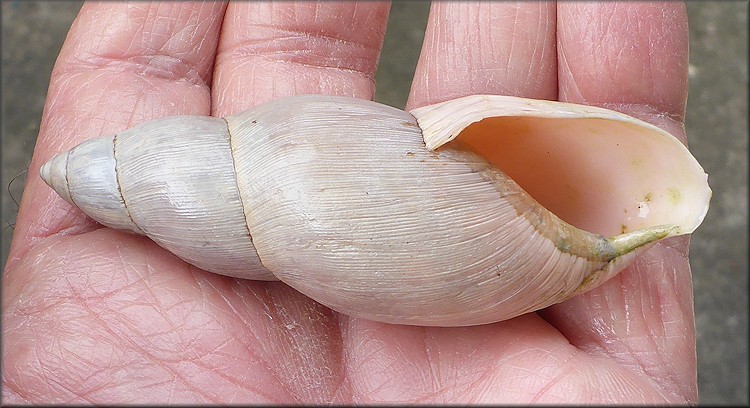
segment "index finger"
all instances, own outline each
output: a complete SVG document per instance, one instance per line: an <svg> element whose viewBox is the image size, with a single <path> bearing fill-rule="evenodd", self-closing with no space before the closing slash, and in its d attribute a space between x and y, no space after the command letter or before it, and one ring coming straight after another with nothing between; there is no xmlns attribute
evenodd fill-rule
<svg viewBox="0 0 750 408"><path fill-rule="evenodd" d="M36 176L40 166L54 155L87 139L105 134L111 134L148 120L176 114L210 114L210 84L215 48L225 6L220 3L104 3L85 3L71 28L53 70L41 125L29 172ZM28 178L18 216L7 268L38 240L57 233L76 233L97 227L94 223L59 197L37 176Z"/></svg>

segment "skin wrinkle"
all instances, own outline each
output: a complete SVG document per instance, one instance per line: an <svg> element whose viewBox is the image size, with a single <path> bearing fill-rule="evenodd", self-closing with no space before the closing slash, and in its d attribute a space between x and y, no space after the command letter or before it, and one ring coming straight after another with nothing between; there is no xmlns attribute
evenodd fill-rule
<svg viewBox="0 0 750 408"><path fill-rule="evenodd" d="M95 394L98 390L105 390L109 387L112 387L111 380L111 376L107 377L101 376L103 378L108 378L107 382L103 381L98 384L86 388L84 392L76 391L77 396L87 396ZM85 366L86 362L82 356L76 354L74 350L63 346L60 347L64 349L64 352L60 351L60 355L66 355L70 359L76 360L78 363L77 367ZM100 374L111 371L113 368L110 362L110 367L103 367L92 371L85 377L76 379L83 383L87 383L87 380L91 378L97 378ZM79 372L70 370L78 374L82 374ZM76 367L74 363L72 366Z"/></svg>
<svg viewBox="0 0 750 408"><path fill-rule="evenodd" d="M314 68L333 69L355 73L361 75L374 83L374 64L376 59L371 55L379 55L380 49L364 50L363 55L354 55L350 52L344 52L345 58L337 58L333 54L338 54L342 46L351 46L356 49L360 45L352 42L346 42L326 43L332 38L320 37L326 45L317 45L311 48L308 42L314 39L298 37L299 33L292 33L282 37L274 37L267 39L255 39L239 42L230 49L226 50L226 55L222 58L231 58L236 60L246 58L259 57L271 63L294 64ZM320 48L330 48L330 52L316 51Z"/></svg>
<svg viewBox="0 0 750 408"><path fill-rule="evenodd" d="M383 324L370 322L363 328L356 332L347 331L346 343L354 353L345 369L347 373L354 381L358 380L362 383L353 388L353 399L366 403L378 401L374 396L379 396L387 393L392 387L391 381L394 380L390 373L397 373L399 368L397 361L409 363L409 370L411 367L409 353L397 344L393 351L379 337L379 332L391 330L391 328ZM410 378L410 385L416 382L423 383L424 378ZM362 372L372 373L371 379L361 375ZM410 335L420 328L418 328L409 330ZM426 353L425 347L421 347L420 352ZM353 339L359 340L352 344Z"/></svg>
<svg viewBox="0 0 750 408"><path fill-rule="evenodd" d="M173 377L189 389L204 397L208 400L213 400L197 386L192 385L190 381L185 377L179 375L180 371L170 366L170 364L162 364L170 362L163 358L157 357L153 354L149 352L147 348L142 347L129 340L126 336L121 336L110 329L108 324L104 320L100 319L98 313L93 310L89 305L90 300L78 292L73 284L69 282L69 289L81 300L80 304L87 310L89 315L94 321L98 321L100 327L104 329L112 336L122 342L129 343L133 349L141 355L149 358L150 360L165 369L173 375ZM125 324L130 327L130 332L138 331L130 322ZM174 326L171 328L177 332L178 327ZM175 359L175 362L179 362L181 359ZM164 316L167 321L171 320ZM151 268L147 264L146 268Z"/></svg>
<svg viewBox="0 0 750 408"><path fill-rule="evenodd" d="M336 336L334 331L322 336L317 336L311 337L315 345L321 343L322 347L309 346L310 335L304 334L297 334L298 331L310 331L306 323L306 319L298 323L294 322L298 326L291 330L291 345L294 350L303 350L308 347L315 349L319 348L328 351L329 354L333 354L334 360L336 355L340 354L340 336ZM322 380L329 386L320 388L331 388L330 386L341 382L340 378L334 374L334 370L340 374L343 370L327 361L317 361L314 357L318 354L312 354L302 353L300 356L303 362L299 367L305 367L309 365L312 369L318 367L311 372L315 378L310 378L307 370L301 370L300 374L305 382L315 384L319 381L317 377L322 377ZM323 313L318 307L310 309L305 307L305 312L311 311L313 315L310 319L313 322L320 320L326 320L329 316ZM310 395L316 400L329 401L334 394L330 390L323 395L317 396ZM279 309L284 311L283 315L285 320L294 319L293 310ZM302 396L306 393L304 388L302 389L297 389L297 394ZM332 383L330 377L334 377ZM335 370L330 367L333 365Z"/></svg>
<svg viewBox="0 0 750 408"><path fill-rule="evenodd" d="M588 5L565 5L566 12L589 13L591 24L577 25L566 25L567 41L573 41L580 45L580 50L574 50L584 58L602 57L605 64L627 64L640 74L613 78L611 71L606 78L599 78L601 63L587 65L583 62L579 65L579 73L587 78L580 89L585 98L597 103L606 102L638 103L647 100L666 112L683 111L685 107L687 58L687 53L680 53L687 50L687 26L681 22L684 12L684 4L678 3L619 4L605 3ZM607 92L598 92L595 80L608 80L612 83ZM606 41L592 41L603 36ZM611 54L616 52L622 54L619 58ZM591 52L580 52L590 47ZM639 35L624 35L635 32ZM597 25L597 14L601 20Z"/></svg>
<svg viewBox="0 0 750 408"><path fill-rule="evenodd" d="M540 46L536 41L533 41L531 51L530 63L528 67L528 71L524 81L528 82L533 80L533 72L536 72L537 68L538 61L544 61L544 46L542 45L542 49L541 51L542 55L540 58L537 54ZM535 33L542 31L540 27L544 24L549 24L543 22L539 20L536 27ZM517 24L517 21L514 21L514 24Z"/></svg>
<svg viewBox="0 0 750 408"><path fill-rule="evenodd" d="M360 341L355 344L350 344L351 336L349 330L349 319L345 315L341 315L339 321L347 320L347 323L339 323L340 327L339 331L342 337L342 341L345 345L342 352L341 367L347 378L358 379L355 373L363 371L363 367L368 363L368 359L364 358L358 363L353 359L348 350L353 349L361 350L368 346L372 355L376 355L383 351L382 343L374 340L369 340L371 337L371 330L366 333L362 332ZM356 392L352 392L352 401L356 403L364 403L368 401L360 397ZM350 386L352 390L359 388L350 381ZM377 346L372 346L373 343L377 343ZM348 343L349 347L345 347Z"/></svg>
<svg viewBox="0 0 750 408"><path fill-rule="evenodd" d="M554 19L554 9L551 4L523 3L516 4L503 2L475 5L449 2L445 3L433 3L421 58L418 64L407 110L420 106L470 94L506 94L555 100L554 82L554 55L546 56L547 60L530 62L531 55L536 55L536 48L546 49L547 44L554 44L554 27L547 23L551 14ZM452 83L432 79L445 77L456 78ZM515 28L509 26L513 19L523 20L524 24L517 24ZM530 27L544 27L549 29L544 32L536 32ZM463 10L473 6L477 9L471 12ZM508 56L512 48L513 60ZM440 28L433 28L439 24Z"/></svg>
<svg viewBox="0 0 750 408"><path fill-rule="evenodd" d="M278 364L272 363L274 353L275 349L271 348L265 351L269 356L268 358L260 357L261 361L264 365L269 374L273 376L279 386L286 391L287 395L294 400L298 400L298 395L290 386L291 384L283 379L280 373ZM269 302L265 299L260 299L264 305L270 306L269 311L270 315L275 315L278 320L280 316L277 308L272 306L273 302ZM266 342L263 340L262 336L257 336L258 344L265 345Z"/></svg>
<svg viewBox="0 0 750 408"><path fill-rule="evenodd" d="M227 382L234 385L233 392L236 393L241 389L250 391L254 394L263 397L268 402L279 403L278 396L275 396L263 391L262 388L252 386L252 383L243 378L233 378L225 374L219 369L213 365L199 360L193 361L192 362L206 371L209 371L223 379ZM221 402L224 400L220 399L215 402Z"/></svg>
<svg viewBox="0 0 750 408"><path fill-rule="evenodd" d="M544 20L543 26L545 32L549 32L553 40L546 46L537 44L534 49L535 53L537 48L541 46L542 52L538 59L539 62L534 62L534 66L541 65L538 69L532 72L542 71L545 65L544 61L555 61L554 65L557 65L557 53L556 40L557 30L555 22L556 18L556 8L553 8L550 12L555 14ZM548 71L548 74L552 77L547 81L554 84L558 83L557 74L557 67ZM557 99L557 85L552 87L554 93L548 96L552 99ZM534 79L530 77L532 71L529 71L529 77L526 78L531 82ZM532 60L537 60L533 55Z"/></svg>
<svg viewBox="0 0 750 408"><path fill-rule="evenodd" d="M654 82L654 74L659 71L659 67L654 66L650 53L646 52L645 55L646 60L645 65L650 73L650 75L644 75L649 84L648 88L651 89L654 94L656 93L656 85ZM648 38L653 39L660 37L658 32L655 32L653 27L650 24L648 28L649 33ZM635 20L640 24L642 20ZM653 43L649 45L653 48ZM639 29L640 32L640 26Z"/></svg>
<svg viewBox="0 0 750 408"><path fill-rule="evenodd" d="M177 62L178 69L161 69L157 72L173 79L180 79L179 76L197 84L205 84L210 83L210 65L204 54L197 59L191 60L184 58L191 55L187 48L184 52L179 52L179 47L170 43L176 41L182 31L193 33L195 29L187 30L191 27L183 27L171 35L146 37L145 33L152 32L146 27L136 24L137 28L133 36L129 37L131 42L125 50L119 52L110 48L108 52L103 52L108 48L105 44L111 43L105 35L94 36L100 42L91 52L83 54L79 53L66 60L62 67L72 67L91 68L118 61L127 61L148 68L150 62L154 61L158 56ZM137 58L145 58L148 62L133 61ZM176 29L175 24L170 24L169 30ZM144 21L153 22L153 20L145 16ZM147 37L154 47L145 42ZM176 22L180 18L173 18L169 20ZM203 37L199 45L206 41ZM206 22L199 22L198 27ZM140 44L133 43L140 39ZM138 50L149 50L144 52Z"/></svg>
<svg viewBox="0 0 750 408"><path fill-rule="evenodd" d="M276 384L276 389L272 395L267 396L269 402L274 402L278 403L282 401L294 398L293 395L281 378L277 375L276 371L272 369L273 366L268 359L258 356L251 352L252 348L246 345L246 350L254 356L258 358L258 361L265 371ZM257 344L262 344L263 340L262 336L257 336L252 332L252 337ZM284 395L279 395L278 389L284 391ZM265 397L266 397L265 393L257 392Z"/></svg>
<svg viewBox="0 0 750 408"><path fill-rule="evenodd" d="M514 61L513 54L516 42L511 40L505 63L505 65L510 72L510 67L511 61ZM518 9L515 9L513 15L511 27L511 32L515 34L517 32L519 23Z"/></svg>
<svg viewBox="0 0 750 408"><path fill-rule="evenodd" d="M284 380L280 374L278 369L278 365L272 364L270 363L271 358L260 358L265 368L279 386L292 401L299 402L299 399L290 386L289 382ZM264 347L265 354L269 355L273 355L273 350ZM271 307L271 314L279 316L275 307ZM261 336L257 337L259 344L265 344ZM265 304L269 304L271 302L264 302Z"/></svg>
<svg viewBox="0 0 750 408"><path fill-rule="evenodd" d="M549 385L549 379L544 379L541 384L537 384L541 378L537 370L526 368L523 362L526 355L533 356L535 352L540 352L544 359L551 357L556 360L554 355L551 351L544 349L536 349L532 348L525 350L519 350L508 357L497 363L495 367L501 372L503 368L511 368L517 371L523 371L526 375L521 378L516 375L515 380L521 383L529 383L530 386L536 387L540 385L543 390L545 385ZM580 356L575 353L576 349L572 349L568 355L571 358ZM532 389L532 395L539 396L540 392ZM564 366L561 370L565 371ZM560 368L556 368L558 371Z"/></svg>
<svg viewBox="0 0 750 408"><path fill-rule="evenodd" d="M137 325L131 325L132 331L137 332L145 339L148 340L148 346L153 352L154 357L168 363L178 363L195 358L191 352L186 358L181 355L193 350L190 343L194 342L194 337L189 340L182 335L180 329L195 329L191 327L186 327L185 316L181 320L183 321L175 321L168 312L170 310L156 310L145 302L142 304L135 304L134 312L136 312L141 309L153 310L159 314L162 321L170 323L167 329L145 333L141 330L139 331ZM181 345L177 351L169 347L159 346L158 341L164 337L176 337L177 341L167 341L167 342ZM194 304L190 303L190 308L182 315L190 317L190 313L196 310ZM181 353L180 358L172 357L172 353L176 351ZM176 336L170 335L176 332ZM187 301L182 303L188 303Z"/></svg>
<svg viewBox="0 0 750 408"><path fill-rule="evenodd" d="M475 380L470 382L465 385L466 393L472 395L473 400L468 403L476 403L482 401L484 396L491 397L492 391L496 391L493 383L495 372L490 370L479 371L479 374ZM476 390L472 394L471 389ZM461 396L458 392L456 396ZM456 399L457 403L461 399Z"/></svg>
<svg viewBox="0 0 750 408"><path fill-rule="evenodd" d="M564 90L560 88L561 85L558 85L557 93L562 96L564 91L566 96L567 97L571 97L576 99L585 100L582 95L580 89L579 81L575 73L571 69L566 52L565 48L561 47L557 47L558 57L558 77L565 75L567 73L569 81L566 85Z"/></svg>
<svg viewBox="0 0 750 408"><path fill-rule="evenodd" d="M461 399L452 399L452 397L460 396L463 391L467 395L471 395L471 399L468 403L477 402L481 400L482 392L490 390L492 386L492 380L495 372L491 370L474 370L468 373L461 373L457 363L451 377L454 381L459 381L455 386L456 390L451 390L449 386L442 386L436 389L435 396L443 396L442 401L447 402L456 401L457 403ZM468 376L469 381L460 381ZM460 359L453 359L452 362L460 361ZM477 390L472 393L472 389ZM475 374L479 375L474 378ZM462 390L458 390L459 386ZM470 356L473 356L473 351Z"/></svg>
<svg viewBox="0 0 750 408"><path fill-rule="evenodd" d="M656 270L666 270L671 278L669 287L665 288L660 284L656 289L658 296L659 314L661 318L656 325L651 324L651 320L647 319L645 315L643 319L647 325L646 329L648 333L658 332L654 337L645 336L647 341L650 341L653 350L658 350L662 347L655 340L661 338L666 338L665 346L669 347L670 340L668 334L671 330L667 327L673 320L668 312L676 305L662 300L666 298L662 292L664 290L676 293L675 268L670 268L662 259L661 266ZM651 352L656 361L649 367L653 377L661 387L676 397L680 396L676 391L672 391L680 388L680 384L685 382L679 381L675 377L678 370L674 369L673 365L670 361L666 361L661 354ZM660 367L667 367L665 379L660 374ZM682 308L678 301L676 307ZM682 313L693 313L689 310ZM643 307L644 311L648 307Z"/></svg>
<svg viewBox="0 0 750 408"><path fill-rule="evenodd" d="M101 79L109 77L113 73L96 71L94 72L85 72L73 73L59 77L64 81L63 86L55 86L55 88L70 87L74 86L66 84L69 82L83 82L87 84L96 84ZM103 125L98 129L86 129L84 136L93 137L106 133L111 127L105 125L112 124L118 127L127 126L128 123L124 123L120 120L115 120L107 118L93 118L89 115L82 118L90 121L94 119ZM82 100L91 105L96 105L108 102L106 96L106 92L92 97L84 98L78 96L78 91L73 91L73 95L66 95L66 100L60 105L71 105L70 100ZM66 108L62 106L56 110L73 115L80 118L79 110L72 108ZM53 129L64 127L64 123L56 123L49 123L49 127ZM132 123L132 109L122 112L131 116ZM137 94L136 90L131 90L130 95ZM51 120L57 120L54 116L49 116ZM105 85L112 86L109 80ZM79 89L77 85L73 88ZM91 79L86 77L91 75ZM65 147L68 145L64 145L60 147ZM138 82L144 82L143 80Z"/></svg>
<svg viewBox="0 0 750 408"><path fill-rule="evenodd" d="M344 345L344 337L341 328L341 318L345 315L332 311L332 318L335 324L333 325L337 329L340 351L337 356L338 358L333 364L340 374L340 380L334 383L334 388L330 395L338 396L338 399L342 401L352 399L352 391L353 387L349 378L343 374L346 372L345 366L347 361L347 351Z"/></svg>
<svg viewBox="0 0 750 408"><path fill-rule="evenodd" d="M87 402L92 405L94 405L94 401L87 395L76 391L57 381L53 379L48 379L49 382L56 385L60 388L68 392L71 396L69 400L62 402L69 403L81 399Z"/></svg>
<svg viewBox="0 0 750 408"><path fill-rule="evenodd" d="M677 392L669 387L670 380L663 380L661 374L664 370L658 369L667 365L659 354L652 351L646 351L646 356L656 356L660 361L648 363L648 358L641 357L644 353L634 349L631 342L638 338L627 338L628 342L621 340L617 330L609 326L606 331L602 331L600 335L592 338L593 342L586 345L575 344L583 350L595 352L599 355L611 358L619 364L635 372L645 375L661 389L670 395L682 399ZM621 292L615 292L616 300L606 296L600 299L606 304L601 309L608 310L617 310L617 305L623 303L627 304ZM653 350L660 350L650 337L644 334L640 338L644 337L654 344ZM672 378L671 370L666 370L667 377ZM612 279L623 279L620 275ZM648 329L637 331L646 333ZM649 319L642 320L647 324Z"/></svg>
<svg viewBox="0 0 750 408"><path fill-rule="evenodd" d="M363 40L360 38L354 38L350 39L343 35L329 34L322 32L318 32L301 29L287 28L270 24L255 23L250 26L250 30L262 29L270 32L268 35L261 38L249 38L239 42L233 46L222 50L230 55L236 52L248 51L241 46L264 44L276 40L285 40L290 39L334 44L337 46L344 45L354 49L360 49L367 52L374 53L380 53L382 47Z"/></svg>
<svg viewBox="0 0 750 408"><path fill-rule="evenodd" d="M219 402L220 400L214 398L203 391L199 385L193 385L191 381L186 377L178 375L179 371L178 367L184 365L185 362L193 362L191 363L201 366L197 362L196 358L187 359L180 358L176 358L171 361L162 357L157 358L153 357L155 361L160 361L162 366L170 372L175 381L179 381L189 389L204 397L206 400ZM232 383L235 383L225 376L213 370L208 371ZM152 357L151 353L147 353L149 357ZM175 329L179 329L179 327L175 327ZM173 364L175 367L171 368ZM143 349L144 353L145 349Z"/></svg>
<svg viewBox="0 0 750 408"><path fill-rule="evenodd" d="M66 388L64 389L69 389L66 385L54 379L54 378L49 377L47 378L48 382L52 382L56 383L62 387ZM37 357L38 360L42 365L43 368L44 366L43 362L45 360ZM43 372L45 373L49 371L50 370L44 369ZM59 355L67 354L69 353L66 353L60 352ZM38 349L35 349L36 352L38 352ZM82 397L84 396L82 395L78 395ZM78 371L74 371L72 372L76 372ZM65 360L68 361L70 360Z"/></svg>
<svg viewBox="0 0 750 408"><path fill-rule="evenodd" d="M566 364L573 359L575 354L579 352L577 349L572 349L560 365L563 368L555 376L547 380L544 386L534 392L534 395L528 403L538 403L545 395L565 378L569 372L576 370L576 366L572 364Z"/></svg>
<svg viewBox="0 0 750 408"><path fill-rule="evenodd" d="M2 386L3 384L4 391L2 396L6 403L11 404L17 404L22 402L31 400L31 391L28 389L17 383L17 379L6 374L6 370L7 362L3 367L2 375L3 379ZM44 361L37 356L36 360L38 367L44 367ZM45 370L41 370L40 376L45 380L46 380L45 376L46 372ZM7 328L6 319L3 319L4 326ZM9 394L4 393L6 390L10 392Z"/></svg>
<svg viewBox="0 0 750 408"><path fill-rule="evenodd" d="M93 56L89 58L71 61L60 75L88 72L102 69L106 70L110 69L121 72L130 72L137 75L143 75L145 79L151 78L177 82L185 81L193 85L208 86L210 79L198 73L196 66L182 57L157 52L153 54L142 54L126 58L109 56Z"/></svg>
<svg viewBox="0 0 750 408"><path fill-rule="evenodd" d="M282 390L287 399L292 401L299 402L298 399L291 388L289 388L289 384L279 375L278 371L274 369L275 365L270 362L269 359L261 358L260 360L262 364L264 369L269 373L273 380L277 385L278 389ZM257 340L262 342L262 338L258 337ZM280 398L276 403L281 401Z"/></svg>
<svg viewBox="0 0 750 408"><path fill-rule="evenodd" d="M180 374L179 370L171 368L169 364L162 364L162 360L156 357L145 348L137 344L127 336L123 336L112 329L111 325L104 320L89 306L87 301L82 298L83 302L80 303L91 319L96 325L103 329L111 336L130 346L134 350L140 355L149 359L152 363L165 369L175 380L179 380L185 387L209 400L211 399L198 387L192 386L188 380ZM134 329L131 323L124 322L129 328ZM75 292L74 287L70 287Z"/></svg>
<svg viewBox="0 0 750 408"><path fill-rule="evenodd" d="M443 381L439 380L445 376L439 370L432 370L436 373L432 376L438 380L433 383L433 387L431 391L418 398L417 401L438 401L437 397L442 396L443 398L439 401L451 401L448 395L449 388L441 385ZM525 350L510 355L496 363L496 367L507 366L508 362L514 360L518 357L522 359L524 355L529 354L529 350ZM480 371L480 378L471 382L475 384L485 377L488 377L495 371L489 370ZM445 359L440 357L439 350L437 357L429 359L432 361L444 361ZM453 384L456 380L463 377L454 376L450 382L452 386L457 386L457 384ZM464 386L470 386L470 384L464 384ZM442 366L438 364L438 368ZM454 372L454 374L458 374L458 372ZM490 387L489 383L486 387ZM457 368L458 370L458 366L453 366Z"/></svg>
<svg viewBox="0 0 750 408"><path fill-rule="evenodd" d="M440 362L441 358L439 345L431 346L433 337L429 331L423 326L420 331L421 337L423 340L423 345L425 353L425 360L427 363L427 375L430 381L431 388L430 389L430 393L435 394L439 394L442 387L443 389L441 367Z"/></svg>

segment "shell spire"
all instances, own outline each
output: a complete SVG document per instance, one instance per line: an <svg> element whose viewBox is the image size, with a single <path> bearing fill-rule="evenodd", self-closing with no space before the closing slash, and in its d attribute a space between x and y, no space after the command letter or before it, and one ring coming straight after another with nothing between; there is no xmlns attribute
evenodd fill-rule
<svg viewBox="0 0 750 408"><path fill-rule="evenodd" d="M98 222L111 228L124 230L138 234L143 234L133 221L130 216L121 193L116 173L113 143L113 137L105 137L87 140L71 150L58 155L41 167L40 174L43 180L68 202L78 207Z"/></svg>

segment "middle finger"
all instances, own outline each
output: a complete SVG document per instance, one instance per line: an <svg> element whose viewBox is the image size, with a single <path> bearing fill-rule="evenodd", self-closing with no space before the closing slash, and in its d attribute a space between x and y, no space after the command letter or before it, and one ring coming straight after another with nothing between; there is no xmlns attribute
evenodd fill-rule
<svg viewBox="0 0 750 408"><path fill-rule="evenodd" d="M408 110L421 106L471 94L495 94L554 100L557 96L556 19L555 3L527 2L512 3L506 2L472 3L456 2L433 2L431 8L425 38L407 105Z"/></svg>
<svg viewBox="0 0 750 408"><path fill-rule="evenodd" d="M374 76L386 27L390 4L386 2L304 2L295 3L240 2L228 4L216 61L213 94L214 116L228 116L258 104L284 96L300 94L323 94L348 96L371 99L374 92Z"/></svg>

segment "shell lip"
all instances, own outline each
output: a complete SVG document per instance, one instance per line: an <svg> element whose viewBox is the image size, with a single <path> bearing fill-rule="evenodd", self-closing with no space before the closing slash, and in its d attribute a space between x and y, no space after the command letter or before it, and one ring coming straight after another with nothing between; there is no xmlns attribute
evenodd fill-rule
<svg viewBox="0 0 750 408"><path fill-rule="evenodd" d="M627 121L662 134L667 134L677 142L682 143L665 131L649 123L625 114L605 108L557 101L532 99L503 95L469 95L463 97L417 108L410 111L417 121L422 130L425 144L429 150L433 151L453 140L466 128L470 125L490 117L543 117L551 119L604 119L618 121ZM444 119L451 116L450 122Z"/></svg>
<svg viewBox="0 0 750 408"><path fill-rule="evenodd" d="M607 238L606 241L611 247L614 253L613 259L634 251L644 246L668 237L682 234L681 229L678 225L659 225L628 233L622 234Z"/></svg>
<svg viewBox="0 0 750 408"><path fill-rule="evenodd" d="M529 99L502 95L470 95L414 109L411 112L422 131L423 140L427 149L434 151L454 140L471 125L489 118L527 118L576 120L581 119L600 119L628 129L632 128L642 139L631 139L646 141L649 147L638 153L648 164L651 173L644 173L646 188L657 188L659 193L668 192L670 187L659 181L669 177L685 199L674 207L675 214L664 213L639 226L632 225L631 231L643 230L651 232L673 223L666 236L682 235L692 233L703 221L708 211L712 192L708 184L708 175L685 145L671 134L652 124L619 112L604 108L554 101ZM668 174L662 174L658 162L668 160L676 170L669 169ZM638 177L632 176L628 192L635 197ZM605 234L614 238L615 234ZM631 150L636 150L631 143Z"/></svg>

